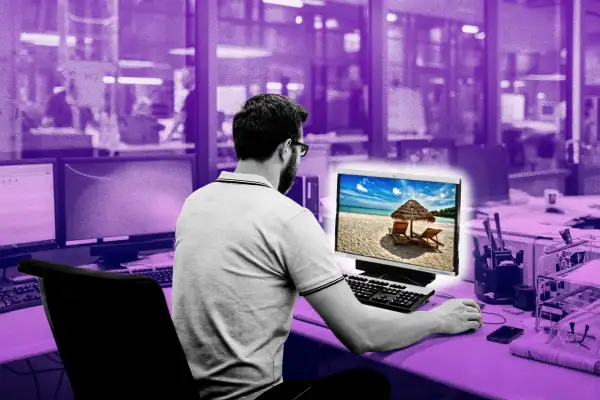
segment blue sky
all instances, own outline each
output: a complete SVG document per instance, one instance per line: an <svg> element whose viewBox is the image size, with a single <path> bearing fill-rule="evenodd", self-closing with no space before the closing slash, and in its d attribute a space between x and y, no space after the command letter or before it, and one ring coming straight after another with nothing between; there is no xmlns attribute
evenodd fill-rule
<svg viewBox="0 0 600 400"><path fill-rule="evenodd" d="M386 178L366 177L350 175L340 175L340 206L368 208L393 211L410 199L416 200L427 209L432 211L455 206L455 197L456 185L452 184L406 180Z"/></svg>

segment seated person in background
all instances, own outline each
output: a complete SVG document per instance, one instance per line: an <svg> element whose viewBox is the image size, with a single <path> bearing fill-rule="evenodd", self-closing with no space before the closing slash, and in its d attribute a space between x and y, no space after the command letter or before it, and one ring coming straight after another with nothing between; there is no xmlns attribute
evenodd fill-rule
<svg viewBox="0 0 600 400"><path fill-rule="evenodd" d="M74 128L74 108L78 107L74 104L73 93L77 93L73 82L68 92L65 86L66 79L63 74L59 70L59 78L60 86L54 88L51 96L46 106L45 117L42 123L43 126L50 126L56 128ZM78 128L84 132L88 124L94 123L94 116L92 110L88 107L79 107L79 124Z"/></svg>
<svg viewBox="0 0 600 400"><path fill-rule="evenodd" d="M132 115L121 120L120 132L121 142L128 144L155 144L159 143L160 136L160 132L165 129L164 125L158 123L157 119L152 116L152 103L148 98L144 97L137 101L134 106Z"/></svg>
<svg viewBox="0 0 600 400"><path fill-rule="evenodd" d="M475 301L452 299L432 311L402 314L365 306L358 301L344 279L325 234L311 212L285 196L294 181L301 158L309 148L303 142L302 126L308 114L301 106L280 95L258 95L248 100L234 117L233 134L238 164L234 173L223 172L216 181L198 190L187 199L177 221L172 298L173 320L202 399L265 399L290 400L303 393L301 399L390 399L390 387L385 377L373 371L355 370L308 382L282 381L283 346L289 334L295 301L298 295L304 296L343 344L354 353L395 350L408 346L431 334L440 333L456 334L481 327L481 313Z"/></svg>

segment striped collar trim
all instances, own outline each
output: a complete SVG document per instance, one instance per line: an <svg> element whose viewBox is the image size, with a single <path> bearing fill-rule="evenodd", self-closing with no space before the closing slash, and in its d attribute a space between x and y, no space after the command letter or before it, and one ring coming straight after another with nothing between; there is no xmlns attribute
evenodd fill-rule
<svg viewBox="0 0 600 400"><path fill-rule="evenodd" d="M247 174L226 172L222 172L217 180L217 182L237 184L245 184L258 186L262 186L270 188L273 188L269 181L267 181L264 177L256 175L251 174Z"/></svg>

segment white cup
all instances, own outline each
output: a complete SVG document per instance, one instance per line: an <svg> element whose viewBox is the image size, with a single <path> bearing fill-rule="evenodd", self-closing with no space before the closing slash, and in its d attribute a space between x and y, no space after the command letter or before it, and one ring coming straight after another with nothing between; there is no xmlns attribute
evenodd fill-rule
<svg viewBox="0 0 600 400"><path fill-rule="evenodd" d="M555 189L547 189L545 190L544 191L544 196L546 207L546 209L557 208L559 207L559 199L564 195Z"/></svg>

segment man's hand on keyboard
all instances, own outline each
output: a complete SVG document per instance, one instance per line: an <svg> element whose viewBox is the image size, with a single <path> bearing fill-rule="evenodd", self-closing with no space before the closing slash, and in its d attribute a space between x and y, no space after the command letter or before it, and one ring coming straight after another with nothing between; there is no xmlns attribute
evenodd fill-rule
<svg viewBox="0 0 600 400"><path fill-rule="evenodd" d="M481 327L482 323L482 318L479 306L476 302L470 299L451 299L429 312L434 313L440 322L440 333L449 334L456 334L471 330L475 330Z"/></svg>

